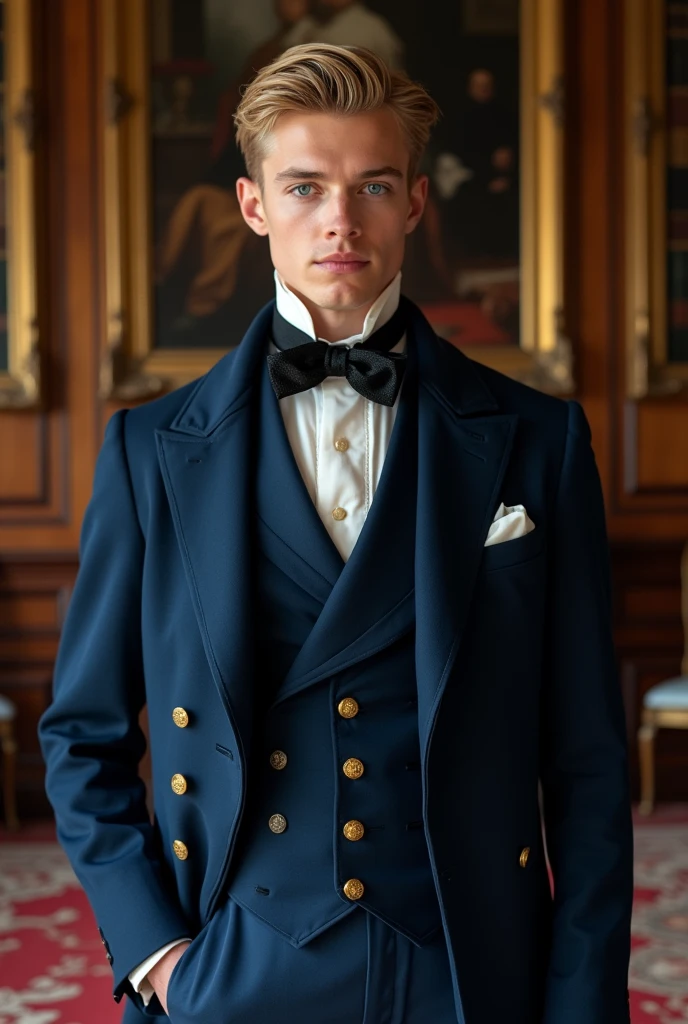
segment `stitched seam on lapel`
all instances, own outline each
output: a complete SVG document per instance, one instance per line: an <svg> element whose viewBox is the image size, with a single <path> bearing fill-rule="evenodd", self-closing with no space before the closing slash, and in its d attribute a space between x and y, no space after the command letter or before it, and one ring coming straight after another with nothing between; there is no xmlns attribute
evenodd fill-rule
<svg viewBox="0 0 688 1024"><path fill-rule="evenodd" d="M503 478L505 467L510 457L513 446L513 441L519 417L513 415L509 427L509 432L496 478L497 482L487 505L487 510L485 521L489 529L494 502ZM431 708L429 719L432 721L434 715L437 702L444 690L448 668L452 664L461 639L463 635L463 630L456 634L452 643L440 676ZM478 572L479 566L475 571Z"/></svg>
<svg viewBox="0 0 688 1024"><path fill-rule="evenodd" d="M254 388L254 384L249 384L236 398L232 404L214 424L204 430L187 426L183 428L168 427L172 440L190 440L197 441L202 438L213 444L214 437L220 436L226 428L226 421L245 407L249 402L244 400L240 406L236 404ZM181 419L181 414L174 419ZM183 435L189 435L186 439Z"/></svg>
<svg viewBox="0 0 688 1024"><path fill-rule="evenodd" d="M302 562L305 562L301 555L297 552L279 535L275 532L258 512L257 516L266 528L289 550ZM332 588L332 585L329 580L325 577L313 566L309 563L304 563L309 565L313 572L326 583L328 587ZM271 562L276 565L276 563L266 555ZM317 599L317 595L312 594L310 595Z"/></svg>
<svg viewBox="0 0 688 1024"><path fill-rule="evenodd" d="M165 467L165 471L168 481L168 495L177 527L178 538L183 542L184 557L187 568L188 575L192 583L194 599L202 626L204 646L211 655L213 665L222 684L223 701L228 709L228 704L225 693L225 683L214 653L202 605L195 575L193 571L190 555L184 533L174 490L171 485L171 480L168 465L163 446L158 446Z"/></svg>

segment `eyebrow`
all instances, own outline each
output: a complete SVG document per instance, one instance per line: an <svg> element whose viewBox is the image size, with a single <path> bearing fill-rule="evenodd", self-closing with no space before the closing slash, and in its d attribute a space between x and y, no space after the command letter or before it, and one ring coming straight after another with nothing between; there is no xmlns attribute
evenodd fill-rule
<svg viewBox="0 0 688 1024"><path fill-rule="evenodd" d="M278 173L275 177L275 182L288 181L306 178L311 179L322 180L327 177L324 172L309 170L295 167L291 167ZM388 176L403 179L405 175L400 170L392 166L385 166L380 168L375 168L362 171L358 176L359 180L376 177Z"/></svg>

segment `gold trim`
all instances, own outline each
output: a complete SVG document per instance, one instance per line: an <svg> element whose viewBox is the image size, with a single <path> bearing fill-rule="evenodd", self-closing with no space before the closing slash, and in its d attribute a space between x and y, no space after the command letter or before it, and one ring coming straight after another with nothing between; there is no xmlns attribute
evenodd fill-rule
<svg viewBox="0 0 688 1024"><path fill-rule="evenodd" d="M144 0L100 0L103 103L106 297L106 334L101 369L101 395L129 400L149 397L202 376L225 353L225 349L154 349L152 314L153 275L148 43L150 27ZM461 346L474 359L540 389L561 395L574 392L573 351L567 332L565 306L564 223L564 138L565 106L563 20L564 0L521 0L521 182L521 346Z"/></svg>
<svg viewBox="0 0 688 1024"><path fill-rule="evenodd" d="M105 309L106 335L100 370L100 397L127 401L155 397L171 384L153 364L151 295L152 285L152 228L150 203L149 94L147 63L149 22L146 7L138 0L101 0L101 42L103 82L104 159Z"/></svg>
<svg viewBox="0 0 688 1024"><path fill-rule="evenodd" d="M627 394L630 399L677 394L688 385L688 364L669 364L667 326L668 318L666 173L668 148L672 140L667 137L666 43L665 36L666 3L650 0L625 0L625 103L627 126L625 149L626 181L626 263L627 295L626 320Z"/></svg>
<svg viewBox="0 0 688 1024"><path fill-rule="evenodd" d="M33 75L31 0L5 0L5 21L4 42L6 117L5 121L7 238L8 369L0 372L0 409L37 408L41 401L41 377L37 301L36 240L35 100Z"/></svg>

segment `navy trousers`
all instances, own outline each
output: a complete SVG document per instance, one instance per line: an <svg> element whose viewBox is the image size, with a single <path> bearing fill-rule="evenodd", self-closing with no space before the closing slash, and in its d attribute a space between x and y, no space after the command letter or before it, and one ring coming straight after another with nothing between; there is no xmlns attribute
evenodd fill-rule
<svg viewBox="0 0 688 1024"><path fill-rule="evenodd" d="M359 906L332 927L299 949L230 898L214 915L175 966L168 987L168 1013L171 1024L273 1024L277 1020L295 1024L458 1024L445 938L441 932L432 943L421 949Z"/></svg>

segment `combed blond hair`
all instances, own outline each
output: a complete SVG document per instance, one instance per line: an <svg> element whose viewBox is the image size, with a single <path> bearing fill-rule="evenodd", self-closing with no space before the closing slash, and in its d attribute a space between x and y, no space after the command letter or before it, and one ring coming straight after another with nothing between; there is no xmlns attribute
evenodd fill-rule
<svg viewBox="0 0 688 1024"><path fill-rule="evenodd" d="M440 116L439 107L423 87L402 72L390 69L380 57L366 48L310 43L291 47L260 71L244 89L242 98L234 115L237 143L243 154L249 176L263 187L262 164L265 153L265 143L281 114L300 111L352 115L376 111L386 106L394 113L408 144L410 155L408 175L409 186L415 178L419 163L429 139L431 129Z"/></svg>

